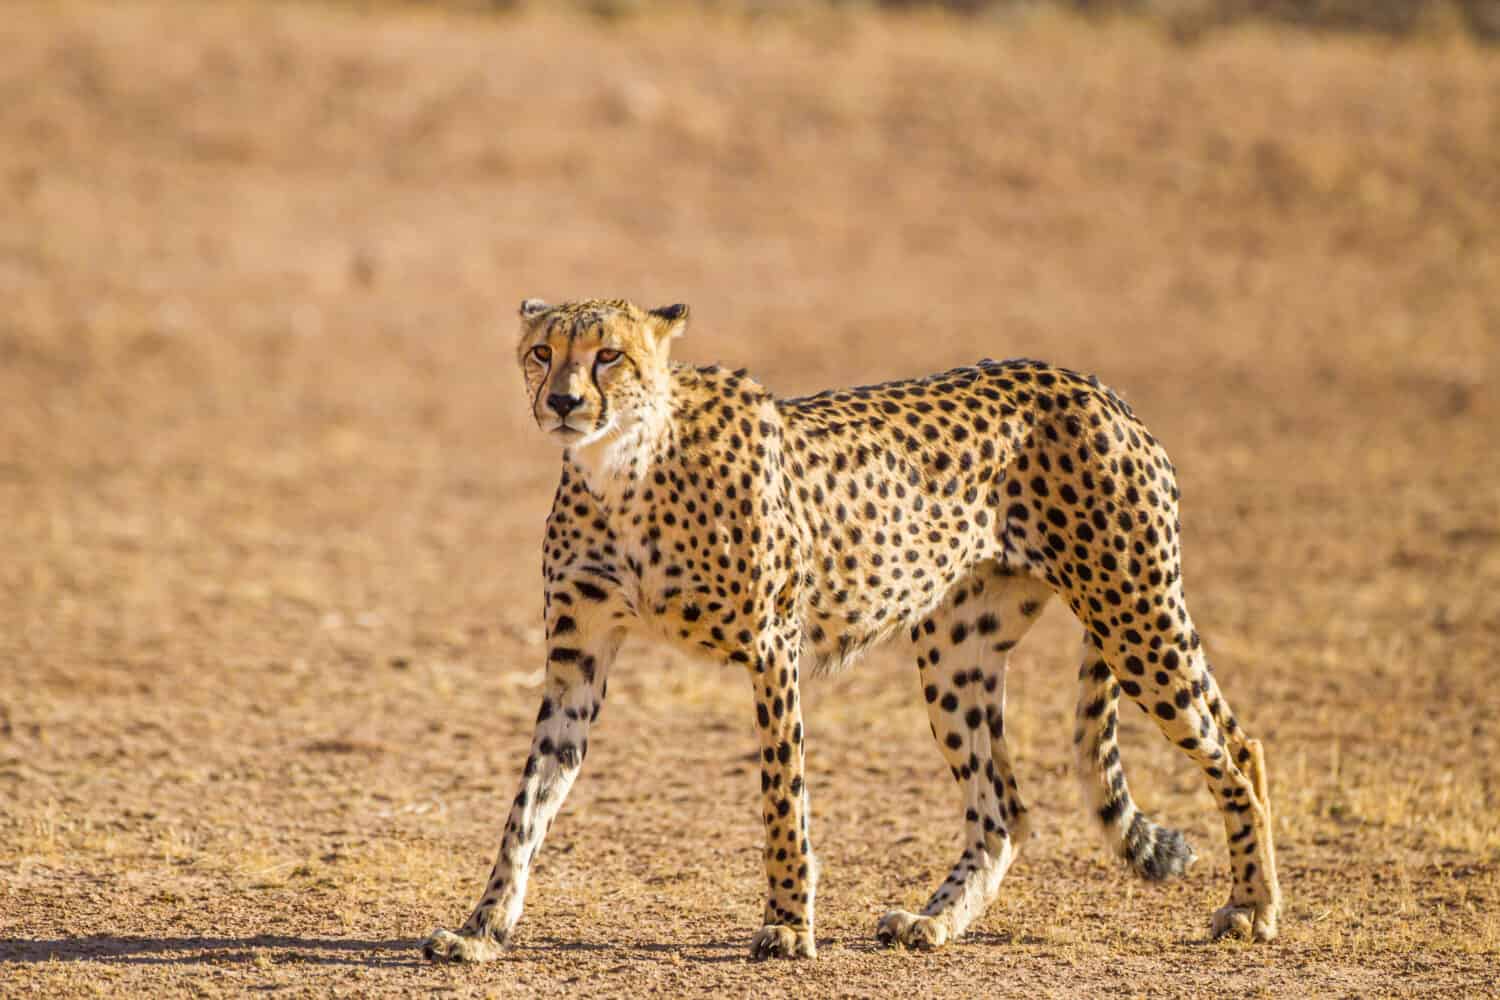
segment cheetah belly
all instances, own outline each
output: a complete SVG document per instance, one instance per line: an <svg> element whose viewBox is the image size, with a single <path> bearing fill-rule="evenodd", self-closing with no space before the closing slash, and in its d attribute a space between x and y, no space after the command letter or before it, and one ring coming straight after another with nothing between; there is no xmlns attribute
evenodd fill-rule
<svg viewBox="0 0 1500 1000"><path fill-rule="evenodd" d="M814 585L806 597L805 648L812 658L812 673L838 670L861 652L897 632L918 624L940 604L949 590L986 561L1002 561L1004 556L992 515L977 516L983 502L972 504L914 504L899 512L877 506L877 524L886 530L847 532L839 545L833 544L833 535L823 534L814 545Z"/></svg>

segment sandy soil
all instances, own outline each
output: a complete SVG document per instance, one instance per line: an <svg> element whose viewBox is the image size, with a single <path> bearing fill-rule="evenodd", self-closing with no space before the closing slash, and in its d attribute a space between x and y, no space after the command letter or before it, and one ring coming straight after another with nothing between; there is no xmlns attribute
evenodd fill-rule
<svg viewBox="0 0 1500 1000"><path fill-rule="evenodd" d="M1122 24L1090 27L1044 18L1010 26L862 16L715 22L670 15L613 23L405 8L133 2L8 4L0 25L0 900L0 992L8 996L433 993L547 995L1473 996L1494 990L1500 959L1500 401L1500 60L1461 44L1364 42L1233 31L1184 49ZM920 904L957 852L959 802L929 736L911 662L893 649L807 691L815 842L824 860L817 963L750 965L743 956L761 908L754 744L744 680L668 650L633 645L617 667L589 763L540 860L514 952L486 968L431 968L418 960L421 936L462 919L480 886L528 742L539 682L538 538L558 459L530 428L510 350L517 301L608 294L695 307L679 357L746 365L783 393L928 372L986 356L1036 356L1103 374L1165 440L1182 474L1188 588L1225 690L1270 751L1286 909L1281 940L1262 948L1205 939L1228 879L1219 825L1199 778L1133 711L1124 732L1132 783L1154 814L1188 831L1203 858L1186 880L1160 888L1133 883L1106 858L1082 812L1067 760L1077 626L1055 608L1017 656L1009 731L1040 831L971 938L932 956L876 950L872 929L887 906Z"/></svg>

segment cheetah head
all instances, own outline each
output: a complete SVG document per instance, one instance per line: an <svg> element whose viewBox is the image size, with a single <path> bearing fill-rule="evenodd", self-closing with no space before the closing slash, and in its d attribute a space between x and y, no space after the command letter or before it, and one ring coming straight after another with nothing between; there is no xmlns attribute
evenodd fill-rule
<svg viewBox="0 0 1500 1000"><path fill-rule="evenodd" d="M517 349L535 421L540 428L568 448L578 448L636 426L663 396L669 384L669 343L685 329L689 309L681 303L647 311L623 300L590 300L554 305L530 298L520 305L521 335Z"/></svg>

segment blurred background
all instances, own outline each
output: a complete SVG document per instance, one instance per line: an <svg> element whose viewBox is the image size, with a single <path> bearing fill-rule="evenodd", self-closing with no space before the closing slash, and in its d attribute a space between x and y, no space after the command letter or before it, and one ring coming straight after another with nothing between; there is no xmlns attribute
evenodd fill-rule
<svg viewBox="0 0 1500 1000"><path fill-rule="evenodd" d="M588 766L543 855L509 979L519 990L788 989L816 993L1009 989L1033 996L1172 983L1187 996L1217 990L1472 993L1500 956L1500 476L1495 372L1500 341L1500 5L1492 0L1172 0L962 3L55 2L12 0L0 18L0 838L0 974L51 995L269 983L308 988L421 989L416 938L462 919L483 876L530 737L540 675L539 541L559 458L531 427L512 352L518 301L607 295L694 308L679 359L746 366L782 395L922 374L984 357L1031 356L1101 374L1164 441L1181 472L1187 584L1221 681L1243 721L1269 744L1288 912L1279 951L1202 945L1227 875L1218 823L1198 778L1133 711L1124 731L1132 782L1155 813L1190 832L1203 858L1188 881L1157 890L1127 884L1096 845L1068 771L1077 626L1055 608L1013 661L1010 737L1041 831L969 948L900 962L869 950L875 918L889 906L920 904L957 852L957 799L930 740L910 658L897 647L807 691L816 843L825 862L818 966L797 972L739 964L761 904L749 700L740 678L644 643L622 657Z"/></svg>

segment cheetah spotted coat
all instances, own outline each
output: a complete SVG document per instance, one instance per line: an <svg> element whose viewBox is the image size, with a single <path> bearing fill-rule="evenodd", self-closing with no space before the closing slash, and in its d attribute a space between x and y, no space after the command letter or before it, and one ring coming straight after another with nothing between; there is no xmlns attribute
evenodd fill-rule
<svg viewBox="0 0 1500 1000"><path fill-rule="evenodd" d="M1084 627L1074 744L1092 812L1127 865L1148 880L1180 875L1195 858L1183 836L1147 818L1131 799L1116 740L1119 695L1131 697L1202 771L1222 813L1233 876L1229 900L1212 918L1212 933L1274 938L1280 904L1262 748L1239 726L1215 680L1182 595L1178 490L1167 454L1121 399L1096 379L1034 361L987 361L918 379L779 400L744 372L672 363L668 347L687 322L685 306L646 311L619 300L551 305L527 300L518 352L537 424L565 447L560 481L543 542L547 674L532 747L482 899L459 932L435 931L424 947L433 959L480 961L498 955L520 916L531 862L587 754L589 732L604 702L608 670L626 633L653 634L744 670L751 683L760 748L767 900L753 956L814 957L814 904L818 867L810 841L800 686L804 674L839 668L876 643L901 633L912 645L933 734L964 797L964 851L919 914L895 909L877 922L881 942L935 948L959 937L995 896L1029 826L1004 738L1006 660L1050 598L1060 596Z"/></svg>

